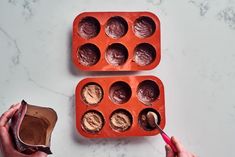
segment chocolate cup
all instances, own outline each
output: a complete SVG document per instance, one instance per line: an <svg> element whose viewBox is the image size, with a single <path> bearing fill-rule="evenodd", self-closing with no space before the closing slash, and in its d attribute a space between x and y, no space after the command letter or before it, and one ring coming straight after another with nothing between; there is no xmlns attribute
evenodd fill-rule
<svg viewBox="0 0 235 157"><path fill-rule="evenodd" d="M155 48L151 45L147 43L142 43L138 45L137 45L134 51L134 59L135 63L139 65L140 66L145 66L150 64L155 60L156 56L156 52Z"/></svg>
<svg viewBox="0 0 235 157"><path fill-rule="evenodd" d="M57 115L55 111L54 110L50 108L40 107L28 104L23 100L20 107L16 113L14 115L11 121L10 129L12 134L15 145L17 150L25 154L31 154L35 152L40 151L44 152L47 154L52 154L50 147L51 135L57 120Z"/></svg>
<svg viewBox="0 0 235 157"><path fill-rule="evenodd" d="M110 88L109 91L109 96L112 101L117 104L121 104L125 103L130 99L132 92L130 87L127 83L120 81L113 83Z"/></svg>
<svg viewBox="0 0 235 157"><path fill-rule="evenodd" d="M138 85L137 94L137 96L139 100L147 105L151 105L152 102L156 100L159 96L160 94L160 90L157 84L153 81L149 80L146 80L142 82Z"/></svg>
<svg viewBox="0 0 235 157"><path fill-rule="evenodd" d="M138 119L139 124L143 129L147 131L151 131L155 129L156 129L156 125L155 127L151 126L151 125L148 121L147 117L147 113L151 111L152 112L153 112L157 115L158 119L158 125L160 125L161 119L160 115L157 111L152 108L145 108L147 109L143 109L139 114Z"/></svg>
<svg viewBox="0 0 235 157"><path fill-rule="evenodd" d="M114 66L118 66L123 65L126 61L128 57L128 52L127 48L123 45L119 43L115 43L109 46L108 47L106 51L106 55L105 56L108 63L114 65Z"/></svg>
<svg viewBox="0 0 235 157"><path fill-rule="evenodd" d="M129 130L131 128L133 121L132 115L127 110L123 109L119 109L115 110L111 115L110 120L110 125L113 130L119 132L123 132Z"/></svg>
<svg viewBox="0 0 235 157"><path fill-rule="evenodd" d="M139 17L134 23L134 29L133 27L135 35L140 38L145 38L149 37L155 32L156 28L155 22L149 17L145 16L141 16L143 17Z"/></svg>
<svg viewBox="0 0 235 157"><path fill-rule="evenodd" d="M92 66L94 65L99 61L100 57L100 52L99 48L96 45L88 43L83 45L78 49L78 57L79 63L83 65L84 66Z"/></svg>
<svg viewBox="0 0 235 157"><path fill-rule="evenodd" d="M119 16L114 16L116 17L111 17L108 21L105 28L105 33L110 37L115 39L123 37L127 32L128 30L128 26L127 22L123 18Z"/></svg>
<svg viewBox="0 0 235 157"><path fill-rule="evenodd" d="M100 30L100 26L99 22L96 18L92 17L87 17L83 18L79 23L78 28L78 33L82 38L89 39L96 37L99 34Z"/></svg>
<svg viewBox="0 0 235 157"><path fill-rule="evenodd" d="M83 116L81 120L81 123L83 130L93 134L95 134L102 130L103 127L105 122L104 119L103 115L99 112L95 110L90 110L86 112Z"/></svg>

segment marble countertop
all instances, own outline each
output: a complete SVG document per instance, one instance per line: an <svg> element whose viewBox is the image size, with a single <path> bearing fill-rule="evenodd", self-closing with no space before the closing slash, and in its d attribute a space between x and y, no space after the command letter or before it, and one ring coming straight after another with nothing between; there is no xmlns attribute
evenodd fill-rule
<svg viewBox="0 0 235 157"><path fill-rule="evenodd" d="M86 73L77 71L71 62L71 35L73 19L80 13L86 11L150 11L159 16L161 23L162 47L162 57L160 65L152 71L141 72L135 75L150 74L158 76L163 82L165 86L166 110L167 123L165 129L170 135L174 135L181 139L185 146L200 157L210 157L235 156L235 152L231 147L235 145L235 103L234 99L235 85L235 0L183 0L179 1L159 0L115 0L110 1L102 0L51 0L0 0L0 7L0 113L4 112L10 105L23 99L33 104L52 107L57 111L59 118L52 137L52 149L54 157L90 157L94 156L111 157L124 157L165 156L164 143L160 136L122 139L106 139L90 140L83 138L76 132L74 122L74 93L77 83L82 79L89 76L95 76L110 75L106 73ZM128 75L125 73L111 73L115 75Z"/></svg>

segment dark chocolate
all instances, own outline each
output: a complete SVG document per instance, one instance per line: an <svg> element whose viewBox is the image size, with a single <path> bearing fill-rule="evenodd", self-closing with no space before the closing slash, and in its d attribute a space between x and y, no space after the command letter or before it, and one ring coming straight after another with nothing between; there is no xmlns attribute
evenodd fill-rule
<svg viewBox="0 0 235 157"><path fill-rule="evenodd" d="M111 99L114 103L122 104L127 102L130 99L131 95L131 89L129 85L124 82L118 81L120 82L116 82L110 87L109 94L109 95Z"/></svg>
<svg viewBox="0 0 235 157"><path fill-rule="evenodd" d="M147 43L141 43L143 44L139 44L135 49L134 60L137 64L141 66L145 66L150 64L154 61L156 57L156 53L155 48L151 45Z"/></svg>
<svg viewBox="0 0 235 157"><path fill-rule="evenodd" d="M78 26L78 31L79 35L83 38L88 39L92 38L98 35L100 31L100 25L98 21L98 20L93 17L86 17L84 18L80 21L80 22Z"/></svg>
<svg viewBox="0 0 235 157"><path fill-rule="evenodd" d="M123 36L127 33L128 28L128 24L127 23L122 17L116 16L117 17L113 17L109 19L106 25L105 30L106 33L109 37L114 38L119 38Z"/></svg>
<svg viewBox="0 0 235 157"><path fill-rule="evenodd" d="M140 101L141 101L148 104L149 103L153 102L154 101L159 97L160 91L158 85L154 82L150 80L146 80L146 81L141 82L138 87L137 94L138 97Z"/></svg>
<svg viewBox="0 0 235 157"><path fill-rule="evenodd" d="M115 66L123 65L126 61L128 57L128 51L125 46L121 45L123 44L116 43L111 45L107 48L106 53L106 60L111 64Z"/></svg>
<svg viewBox="0 0 235 157"><path fill-rule="evenodd" d="M143 16L139 18L135 21L134 26L134 32L137 37L144 38L151 36L155 31L156 27L155 23L151 18L146 16Z"/></svg>
<svg viewBox="0 0 235 157"><path fill-rule="evenodd" d="M85 66L90 66L94 65L99 61L100 57L100 52L98 48L98 47L93 44L87 43L89 44L82 45L78 50L78 57L80 64L84 65Z"/></svg>
<svg viewBox="0 0 235 157"><path fill-rule="evenodd" d="M160 123L160 116L158 112L151 108L147 108L143 110L142 110L139 115L139 123L141 127L145 130L150 131L156 129L156 126L152 127L154 126L150 125L150 124L147 117L147 113L151 111L152 112L153 112L157 115L158 119L158 126Z"/></svg>

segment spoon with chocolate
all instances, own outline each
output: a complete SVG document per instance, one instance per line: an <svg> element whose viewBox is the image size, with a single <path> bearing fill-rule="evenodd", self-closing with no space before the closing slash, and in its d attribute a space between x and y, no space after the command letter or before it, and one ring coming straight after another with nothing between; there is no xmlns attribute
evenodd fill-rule
<svg viewBox="0 0 235 157"><path fill-rule="evenodd" d="M150 110L147 114L147 118L149 125L153 128L155 128L159 130L161 135L163 139L171 148L176 155L177 151L176 146L172 143L170 138L161 128L158 124L158 118L157 114L151 111Z"/></svg>

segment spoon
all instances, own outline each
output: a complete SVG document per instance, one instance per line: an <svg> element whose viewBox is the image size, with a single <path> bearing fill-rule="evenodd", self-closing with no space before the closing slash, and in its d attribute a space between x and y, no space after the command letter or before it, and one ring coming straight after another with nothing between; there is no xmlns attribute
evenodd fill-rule
<svg viewBox="0 0 235 157"><path fill-rule="evenodd" d="M153 112L151 111L147 113L147 119L150 126L154 128L156 127L160 132L161 135L164 141L170 146L174 153L177 153L177 151L176 147L172 142L170 138L161 128L158 124L158 116Z"/></svg>

